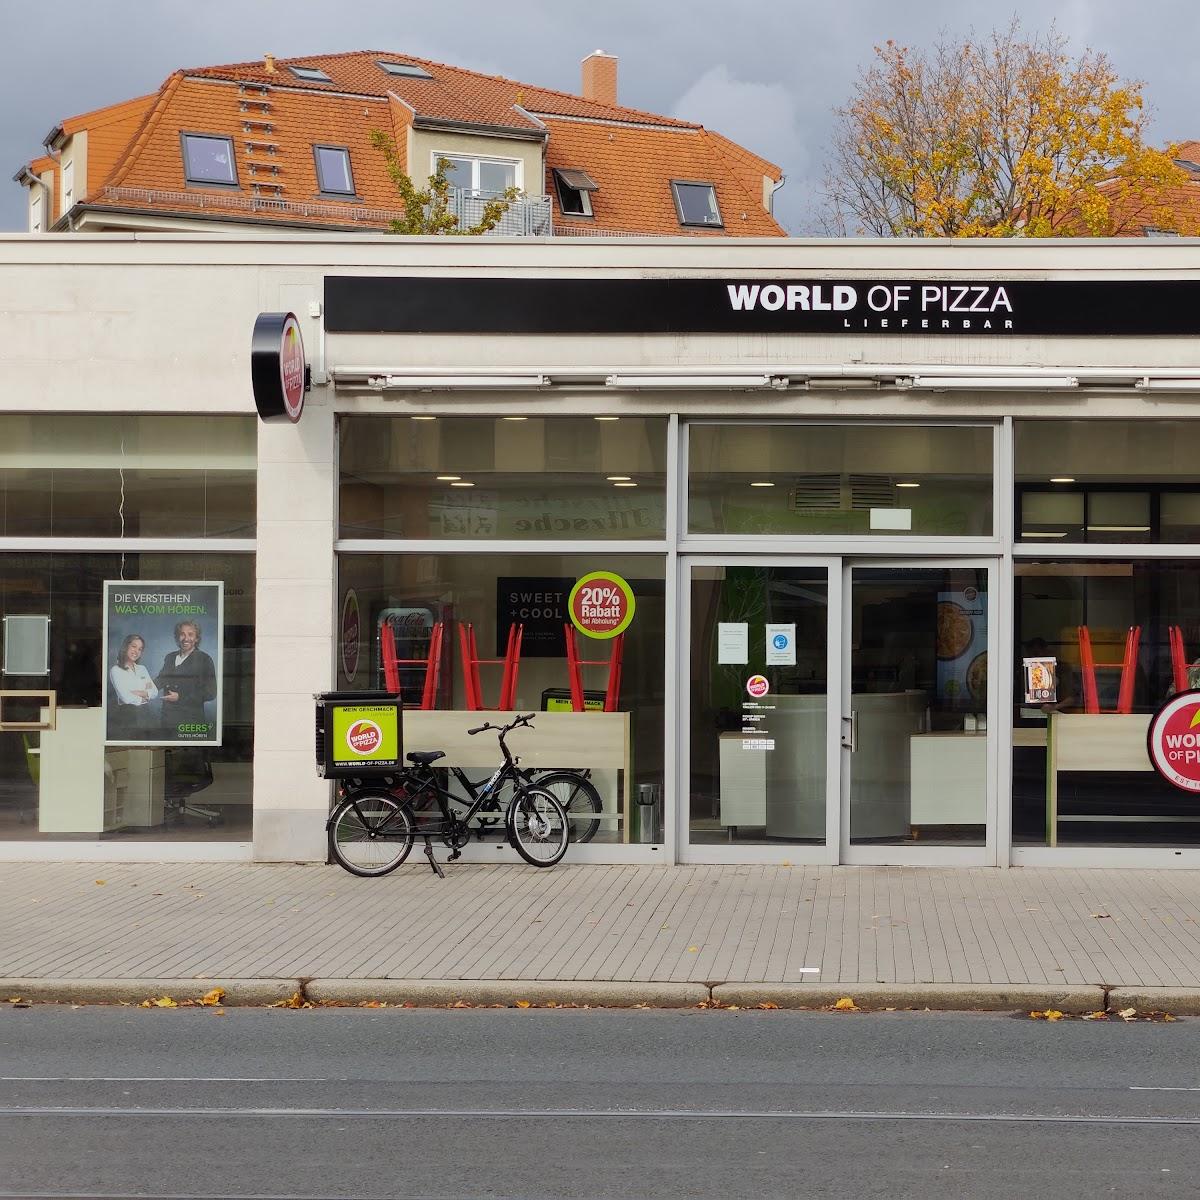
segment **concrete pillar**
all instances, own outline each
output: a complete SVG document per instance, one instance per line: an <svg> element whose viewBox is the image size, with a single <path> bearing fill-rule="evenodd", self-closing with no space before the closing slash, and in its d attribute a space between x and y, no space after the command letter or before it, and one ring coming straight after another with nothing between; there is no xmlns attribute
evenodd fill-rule
<svg viewBox="0 0 1200 1200"><path fill-rule="evenodd" d="M315 389L308 397L299 423L259 423L255 676L255 745L253 779L255 861L325 861L326 853L324 825L329 806L329 786L315 771L313 693L331 689L335 627L334 604L335 425L331 390Z"/></svg>

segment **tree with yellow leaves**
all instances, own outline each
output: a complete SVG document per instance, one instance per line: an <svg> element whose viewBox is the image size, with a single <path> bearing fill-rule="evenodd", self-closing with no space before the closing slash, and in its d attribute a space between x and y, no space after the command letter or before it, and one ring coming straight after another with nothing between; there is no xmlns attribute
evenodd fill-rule
<svg viewBox="0 0 1200 1200"><path fill-rule="evenodd" d="M515 187L510 187L500 196L489 199L485 204L478 220L474 225L464 227L452 209L451 187L447 174L451 164L447 158L438 158L433 176L429 176L425 189L419 189L405 170L394 139L382 131L374 129L370 135L371 145L384 156L386 169L402 200L405 216L390 222L388 231L395 234L478 236L489 232L497 226L519 194Z"/></svg>
<svg viewBox="0 0 1200 1200"><path fill-rule="evenodd" d="M1068 56L1066 39L1052 27L1049 34L1026 38L1016 18L1006 29L956 42L941 40L930 52L914 51L890 41L875 50L875 59L860 75L850 102L838 111L827 177L828 229L839 234L918 237L1119 236L1152 227L1193 234L1196 208L1176 202L1188 176L1172 161L1172 147L1160 151L1146 145L1142 83L1122 81L1106 55L1088 49L1075 59Z"/></svg>

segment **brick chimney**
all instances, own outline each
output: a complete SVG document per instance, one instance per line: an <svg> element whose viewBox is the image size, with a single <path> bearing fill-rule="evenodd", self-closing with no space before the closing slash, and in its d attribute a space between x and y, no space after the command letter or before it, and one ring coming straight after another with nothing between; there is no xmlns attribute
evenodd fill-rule
<svg viewBox="0 0 1200 1200"><path fill-rule="evenodd" d="M601 103L612 105L617 105L617 74L618 58L597 50L582 60L582 85L581 94L583 98Z"/></svg>
<svg viewBox="0 0 1200 1200"><path fill-rule="evenodd" d="M276 61L274 55L270 53L264 54L264 68L266 73L270 74L274 74Z"/></svg>

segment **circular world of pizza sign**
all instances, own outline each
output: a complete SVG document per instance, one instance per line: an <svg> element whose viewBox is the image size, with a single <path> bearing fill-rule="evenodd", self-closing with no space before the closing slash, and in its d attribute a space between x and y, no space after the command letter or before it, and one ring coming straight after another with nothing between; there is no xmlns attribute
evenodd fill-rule
<svg viewBox="0 0 1200 1200"><path fill-rule="evenodd" d="M383 743L383 734L379 725L373 721L365 719L360 719L352 724L346 732L346 743L349 750L358 755L367 755L375 753Z"/></svg>
<svg viewBox="0 0 1200 1200"><path fill-rule="evenodd" d="M1150 762L1159 775L1177 788L1192 793L1200 793L1200 690L1190 690L1175 695L1159 708L1150 721L1147 736L1147 746Z"/></svg>
<svg viewBox="0 0 1200 1200"><path fill-rule="evenodd" d="M636 605L633 589L626 580L613 572L597 571L585 575L576 582L568 597L568 613L573 626L586 636L597 639L611 639L624 632L632 621Z"/></svg>

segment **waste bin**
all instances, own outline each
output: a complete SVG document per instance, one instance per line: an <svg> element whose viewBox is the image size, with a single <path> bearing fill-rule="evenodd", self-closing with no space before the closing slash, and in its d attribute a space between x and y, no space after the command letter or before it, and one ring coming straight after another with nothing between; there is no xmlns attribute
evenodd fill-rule
<svg viewBox="0 0 1200 1200"><path fill-rule="evenodd" d="M652 844L662 841L662 785L657 783L644 783L637 785L635 793L635 802L631 810L631 821L630 840L635 843Z"/></svg>

